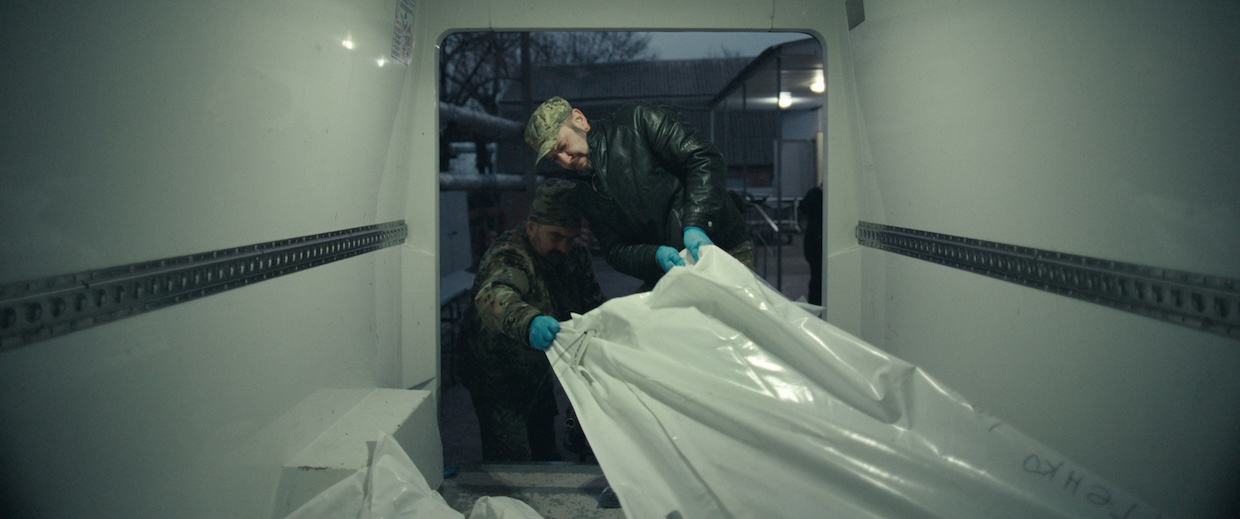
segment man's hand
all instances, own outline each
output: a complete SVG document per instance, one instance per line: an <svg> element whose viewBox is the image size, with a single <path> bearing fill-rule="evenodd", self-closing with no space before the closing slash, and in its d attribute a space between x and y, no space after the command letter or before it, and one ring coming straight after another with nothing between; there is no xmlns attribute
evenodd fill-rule
<svg viewBox="0 0 1240 519"><path fill-rule="evenodd" d="M555 318L545 315L539 315L533 319L530 326L529 339L530 346L540 351L545 351L553 341L560 328L559 322Z"/></svg>
<svg viewBox="0 0 1240 519"><path fill-rule="evenodd" d="M684 228L684 244L696 262L699 258L699 247L703 245L712 245L713 243L701 228L690 226Z"/></svg>
<svg viewBox="0 0 1240 519"><path fill-rule="evenodd" d="M674 248L667 246L659 246L656 252L656 260L665 273L675 266L685 266L684 260L680 257L678 253Z"/></svg>

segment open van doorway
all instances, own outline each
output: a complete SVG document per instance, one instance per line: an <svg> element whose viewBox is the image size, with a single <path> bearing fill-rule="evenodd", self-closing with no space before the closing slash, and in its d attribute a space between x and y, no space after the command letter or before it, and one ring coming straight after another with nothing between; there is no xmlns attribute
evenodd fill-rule
<svg viewBox="0 0 1240 519"><path fill-rule="evenodd" d="M793 301L809 295L810 267L804 252L805 215L798 210L809 189L822 183L825 84L822 47L815 39L800 33L719 32L485 32L450 33L440 44L439 79L440 252L441 303L446 302L441 339L443 399L441 426L446 465L482 461L472 407L453 370L460 313L469 302L468 283L489 243L501 233L525 222L536 184L560 168L546 160L534 166L534 153L523 141L525 124L534 107L553 96L563 96L592 120L605 118L625 103L640 100L671 106L720 150L728 166L728 189L740 205L753 238L756 271ZM618 272L605 262L594 243L595 271L607 298L630 295L642 282ZM581 239L591 241L587 222Z"/></svg>

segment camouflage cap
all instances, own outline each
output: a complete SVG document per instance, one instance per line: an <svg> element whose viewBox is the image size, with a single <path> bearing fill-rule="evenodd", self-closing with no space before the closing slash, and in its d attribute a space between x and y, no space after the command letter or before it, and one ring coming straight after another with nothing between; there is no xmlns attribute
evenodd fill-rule
<svg viewBox="0 0 1240 519"><path fill-rule="evenodd" d="M549 99L540 105L530 117L525 134L525 140L536 152L535 164L545 157L554 146L561 125L572 114L572 108L567 101L557 96Z"/></svg>
<svg viewBox="0 0 1240 519"><path fill-rule="evenodd" d="M538 224L577 229L581 224L581 213L573 199L574 182L562 179L550 179L538 186L530 213L529 220Z"/></svg>

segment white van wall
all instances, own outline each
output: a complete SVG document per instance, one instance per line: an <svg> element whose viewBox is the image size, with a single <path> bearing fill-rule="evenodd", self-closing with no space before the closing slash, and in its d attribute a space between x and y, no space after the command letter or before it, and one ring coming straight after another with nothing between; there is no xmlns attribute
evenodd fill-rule
<svg viewBox="0 0 1240 519"><path fill-rule="evenodd" d="M325 424L304 422L296 442L261 442L255 437L295 404L322 390L433 385L437 374L437 43L450 30L687 29L802 31L820 38L827 60L828 308L829 320L921 365L993 412L1177 516L1207 516L1229 498L1236 479L1235 426L1234 343L858 247L852 229L865 220L1235 277L1234 249L1209 248L1206 230L1235 230L1236 213L1214 202L1236 192L1217 171L1236 171L1236 158L1195 122L1202 117L1234 136L1234 97L1217 99L1227 84L1169 80L1146 69L1214 78L1216 61L1239 54L1223 28L1235 20L1126 2L1041 4L1027 9L1017 2L866 2L866 23L848 32L843 0L688 0L417 0L414 60L409 67L377 66L390 43L395 1L219 2L184 4L107 0L80 6L4 3L0 8L4 122L0 159L0 281L7 282L398 220L410 225L404 245L0 354L0 451L6 494L51 517L261 517L270 512L278 466ZM1142 132L1135 147L1114 133L1142 120L1139 97L1151 94L1174 107L1148 115L1170 135ZM1122 158L1133 175L1097 167ZM1160 20L1185 16L1184 24L1165 34ZM1217 44L1195 48L1198 30ZM1067 102L1047 120L1041 107ZM1201 113L1213 97L1222 114ZM1123 54L1131 44L1148 50L1142 56ZM330 407L347 409L352 398L343 395ZM950 123L935 133L908 129ZM339 45L351 35L353 52Z"/></svg>
<svg viewBox="0 0 1240 519"><path fill-rule="evenodd" d="M1240 279L1240 158L1235 151L1240 135L1240 6L1234 2L938 2L865 0L866 20L849 35L865 147L863 182L871 191L857 217L877 223L1224 277ZM1226 505L1234 515L1240 472L1240 345L1234 340L873 249L859 252L842 248L834 235L829 286L862 266L862 337L936 375L981 407L1178 517L1221 517ZM850 305L853 294L830 293L829 307ZM856 223L832 209L833 232Z"/></svg>
<svg viewBox="0 0 1240 519"><path fill-rule="evenodd" d="M409 68L376 62L390 51L395 7L390 3L363 1L256 2L246 1L181 2L104 0L88 2L4 2L0 7L1 92L0 103L0 281L5 283L278 240L402 219L405 174L388 149L408 150L397 114ZM0 353L0 461L6 517L263 517L269 515L280 466L374 387L401 387L400 248L390 248ZM308 417L286 415L313 394L318 409ZM427 332L419 341L433 358L435 335ZM352 51L341 46L348 36L356 43ZM422 367L433 379L434 363ZM426 445L439 449L437 436Z"/></svg>

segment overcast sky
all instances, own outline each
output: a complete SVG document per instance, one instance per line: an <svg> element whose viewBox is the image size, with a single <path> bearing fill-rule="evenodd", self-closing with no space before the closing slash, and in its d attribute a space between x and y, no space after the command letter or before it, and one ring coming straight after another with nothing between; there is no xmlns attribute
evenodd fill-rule
<svg viewBox="0 0 1240 519"><path fill-rule="evenodd" d="M724 56L723 48L732 53L737 53L741 56L756 56L770 46L785 42L807 38L807 34L784 32L780 33L764 32L651 32L650 48L658 52L660 59L691 59Z"/></svg>

